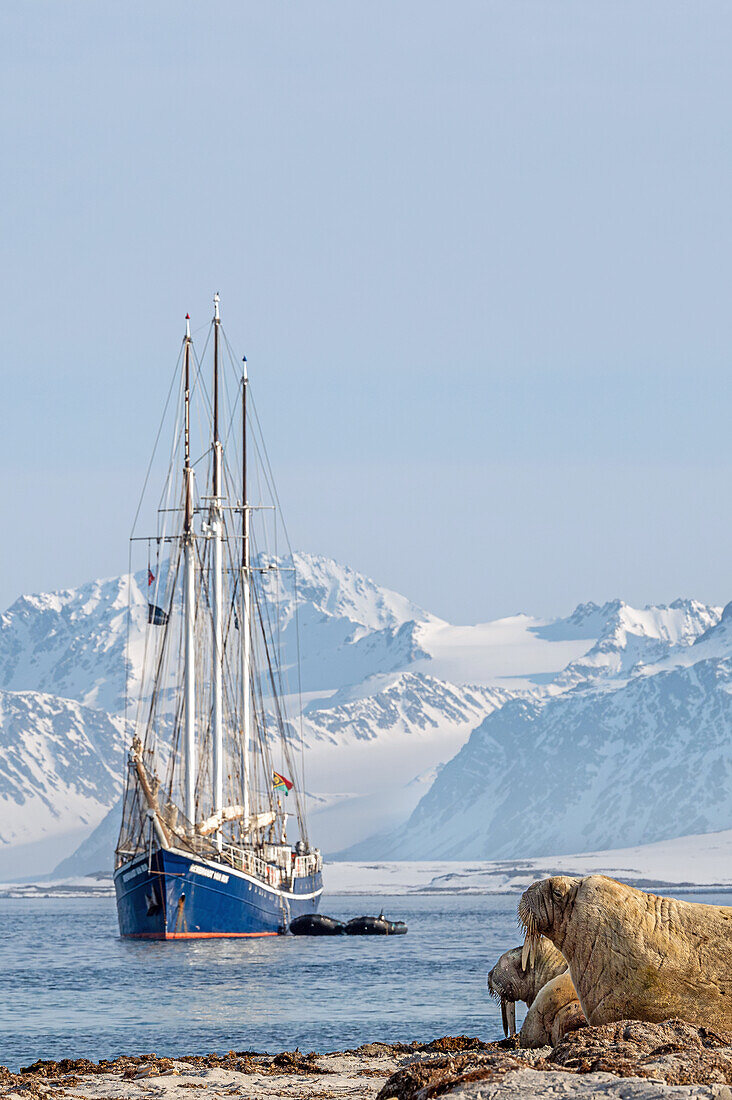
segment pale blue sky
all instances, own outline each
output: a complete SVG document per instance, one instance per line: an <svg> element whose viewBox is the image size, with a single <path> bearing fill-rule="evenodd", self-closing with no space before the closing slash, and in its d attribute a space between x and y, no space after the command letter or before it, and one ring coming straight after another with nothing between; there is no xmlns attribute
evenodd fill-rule
<svg viewBox="0 0 732 1100"><path fill-rule="evenodd" d="M520 610L557 615L582 600L668 601L681 594L725 603L730 597L732 458L729 364L732 359L732 8L729 3L422 0L156 3L56 2L0 7L3 259L0 288L3 343L3 607L23 591L69 585L125 569L131 518L188 310L203 325L217 288L229 337L247 354L294 545L337 557L451 620L476 621Z"/></svg>

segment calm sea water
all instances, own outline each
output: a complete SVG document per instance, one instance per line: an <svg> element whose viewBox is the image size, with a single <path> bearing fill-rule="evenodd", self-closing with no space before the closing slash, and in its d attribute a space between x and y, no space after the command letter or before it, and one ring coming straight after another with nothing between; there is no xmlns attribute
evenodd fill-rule
<svg viewBox="0 0 732 1100"><path fill-rule="evenodd" d="M398 937L268 937L264 939L157 942L122 941L118 936L114 899L0 899L0 1063L16 1068L38 1058L87 1057L95 1060L123 1053L177 1054L250 1049L263 1051L344 1049L377 1039L399 1040L428 1039L448 1033L498 1037L501 1021L485 985L487 970L500 952L520 941L515 920L515 897L416 896L391 898L337 897L323 899L322 911L340 918L385 910L387 917L408 921L409 934Z"/></svg>
<svg viewBox="0 0 732 1100"><path fill-rule="evenodd" d="M15 1069L38 1058L87 1057L95 1060L123 1053L177 1054L235 1050L337 1050L375 1040L427 1040L447 1034L471 1034L487 1040L502 1037L499 1010L486 993L486 972L500 953L520 942L515 919L517 897L440 896L387 897L336 897L324 899L323 912L342 918L384 910L389 918L407 920L410 932L402 937L273 938L156 943L119 940L114 899L32 900L0 899L0 1062ZM729 905L729 895L706 895L687 899Z"/></svg>

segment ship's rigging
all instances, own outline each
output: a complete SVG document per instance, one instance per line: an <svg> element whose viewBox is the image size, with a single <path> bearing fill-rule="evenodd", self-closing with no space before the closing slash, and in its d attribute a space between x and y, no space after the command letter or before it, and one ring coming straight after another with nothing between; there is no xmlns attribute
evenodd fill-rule
<svg viewBox="0 0 732 1100"><path fill-rule="evenodd" d="M156 848L173 848L284 883L321 869L320 855L309 846L302 796L302 770L284 707L289 692L279 648L279 571L289 568L280 550L283 528L279 521L276 492L251 397L246 359L237 364L222 328L218 295L202 356L197 356L188 318L176 372L177 401L168 400L174 422L173 441L154 536L133 534L131 548L148 548L149 611L139 680L129 678L128 715L134 726L116 867ZM294 810L297 845L293 853L288 845L288 801ZM287 798L274 786L273 776L290 775L295 783ZM204 366L209 344L213 344L212 389L209 396Z"/></svg>

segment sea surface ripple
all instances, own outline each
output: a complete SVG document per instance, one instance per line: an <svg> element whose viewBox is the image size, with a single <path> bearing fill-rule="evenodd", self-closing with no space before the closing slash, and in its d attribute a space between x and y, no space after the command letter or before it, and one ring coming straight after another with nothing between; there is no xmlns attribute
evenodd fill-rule
<svg viewBox="0 0 732 1100"><path fill-rule="evenodd" d="M380 912L409 924L407 936L309 938L286 936L260 939L159 942L126 941L119 939L114 898L75 899L0 899L0 921L5 933L0 940L0 1063L14 1069L40 1058L85 1057L96 1060L125 1053L169 1055L251 1050L273 1052L289 1049L328 1051L349 1048L371 1041L425 1041L447 1034L467 1034L489 1040L501 1038L500 1009L487 995L486 974L500 953L521 941L516 922L517 896L471 896L442 894L392 897L336 896L323 899L322 911L341 919ZM728 898L686 895L686 899L725 904Z"/></svg>

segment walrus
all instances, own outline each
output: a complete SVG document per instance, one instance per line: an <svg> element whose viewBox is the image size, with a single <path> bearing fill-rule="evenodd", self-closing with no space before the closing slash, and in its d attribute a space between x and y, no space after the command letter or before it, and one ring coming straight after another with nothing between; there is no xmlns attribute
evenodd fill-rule
<svg viewBox="0 0 732 1100"><path fill-rule="evenodd" d="M556 1046L569 1032L586 1026L587 1022L583 1012L569 970L552 979L543 986L532 1003L522 1025L519 1035L519 1044L521 1048L536 1048L548 1045Z"/></svg>
<svg viewBox="0 0 732 1100"><path fill-rule="evenodd" d="M515 1011L515 1001L522 1001L530 1008L542 987L550 980L567 971L568 965L562 954L549 940L542 938L538 943L531 966L522 964L522 947L513 948L502 954L487 976L487 984L492 996L500 1000L504 1035L516 1034Z"/></svg>
<svg viewBox="0 0 732 1100"><path fill-rule="evenodd" d="M646 893L599 874L580 878L556 876L531 884L519 903L519 918L526 932L522 959L529 962L537 953L542 935L549 938L565 957L584 1013L591 1026L629 1018L658 1023L675 1016L695 1025L732 1031L732 908L687 902Z"/></svg>

